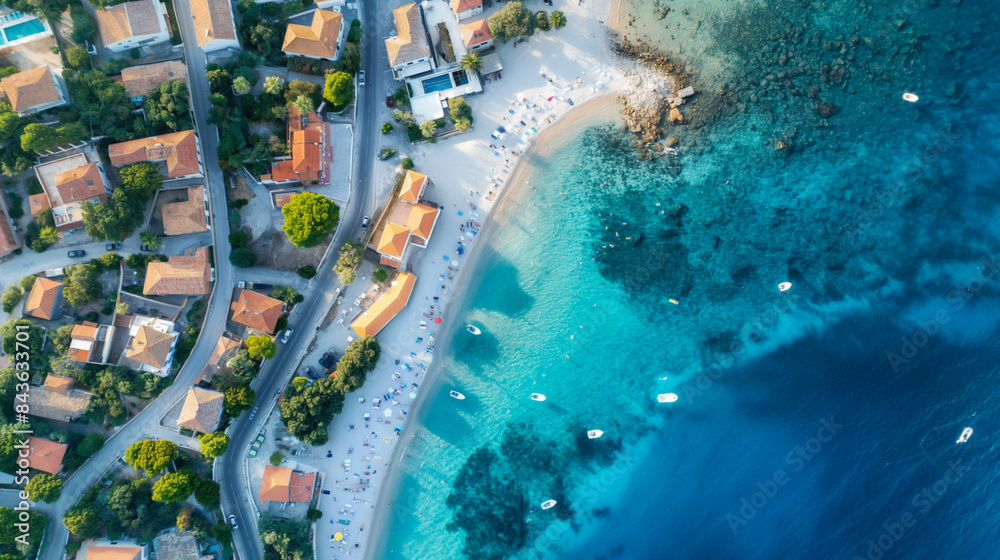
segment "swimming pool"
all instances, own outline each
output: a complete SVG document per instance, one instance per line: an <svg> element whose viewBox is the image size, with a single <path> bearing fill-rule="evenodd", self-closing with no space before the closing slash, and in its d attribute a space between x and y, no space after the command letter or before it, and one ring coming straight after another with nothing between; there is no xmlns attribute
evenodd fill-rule
<svg viewBox="0 0 1000 560"><path fill-rule="evenodd" d="M41 21L35 18L15 24L2 28L7 42L11 42L46 31Z"/></svg>
<svg viewBox="0 0 1000 560"><path fill-rule="evenodd" d="M422 81L423 93L426 94L449 89L453 87L451 77L447 74L441 75L426 79Z"/></svg>

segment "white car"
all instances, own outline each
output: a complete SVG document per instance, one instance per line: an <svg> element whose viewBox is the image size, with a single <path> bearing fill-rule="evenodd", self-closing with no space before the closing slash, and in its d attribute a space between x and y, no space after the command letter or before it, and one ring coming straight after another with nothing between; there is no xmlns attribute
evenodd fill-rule
<svg viewBox="0 0 1000 560"><path fill-rule="evenodd" d="M358 72L358 85L360 86L364 86L366 82L365 75L365 71L362 70Z"/></svg>
<svg viewBox="0 0 1000 560"><path fill-rule="evenodd" d="M239 528L235 515L230 514L232 515L229 515L229 522L233 530L237 530Z"/></svg>
<svg viewBox="0 0 1000 560"><path fill-rule="evenodd" d="M286 329L281 339L282 343L287 343L291 335L293 334L294 330L290 328L289 328L287 329Z"/></svg>

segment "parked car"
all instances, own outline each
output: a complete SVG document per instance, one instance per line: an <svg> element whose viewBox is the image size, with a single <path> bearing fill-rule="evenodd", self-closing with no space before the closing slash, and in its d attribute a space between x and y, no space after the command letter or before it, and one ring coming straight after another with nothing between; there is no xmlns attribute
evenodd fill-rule
<svg viewBox="0 0 1000 560"><path fill-rule="evenodd" d="M235 515L231 514L229 517L229 523L234 530L238 529L239 528Z"/></svg>
<svg viewBox="0 0 1000 560"><path fill-rule="evenodd" d="M290 337L293 333L294 329L289 328L285 330L284 334L281 339L282 343L287 343Z"/></svg>
<svg viewBox="0 0 1000 560"><path fill-rule="evenodd" d="M120 243L109 243L107 244L106 245L106 250L109 251L113 251L118 250L122 248L122 244Z"/></svg>
<svg viewBox="0 0 1000 560"><path fill-rule="evenodd" d="M257 447L253 447L249 452L249 457L255 457L258 453L258 449Z"/></svg>
<svg viewBox="0 0 1000 560"><path fill-rule="evenodd" d="M154 249L148 244L143 243L140 246L141 251L148 252L153 252Z"/></svg>
<svg viewBox="0 0 1000 560"><path fill-rule="evenodd" d="M328 490L324 490L321 492L325 495L329 495L332 493Z"/></svg>
<svg viewBox="0 0 1000 560"><path fill-rule="evenodd" d="M368 226L370 221L370 217L368 216L364 216L361 226L362 230L366 230Z"/></svg>
<svg viewBox="0 0 1000 560"><path fill-rule="evenodd" d="M365 71L361 70L358 74L358 85L360 86L364 86L366 82L366 78Z"/></svg>
<svg viewBox="0 0 1000 560"><path fill-rule="evenodd" d="M328 355L325 355L319 359L319 364L326 369L333 367L333 364L331 360L329 360L326 356Z"/></svg>
<svg viewBox="0 0 1000 560"><path fill-rule="evenodd" d="M395 103L394 98L390 95L391 96L386 96L386 106L389 108L393 108L395 107Z"/></svg>
<svg viewBox="0 0 1000 560"><path fill-rule="evenodd" d="M78 258L82 257L86 255L86 251L84 250L72 250L68 252L68 256L72 258Z"/></svg>
<svg viewBox="0 0 1000 560"><path fill-rule="evenodd" d="M306 367L305 372L307 376L307 377L316 379L317 377L314 371L311 367Z"/></svg>

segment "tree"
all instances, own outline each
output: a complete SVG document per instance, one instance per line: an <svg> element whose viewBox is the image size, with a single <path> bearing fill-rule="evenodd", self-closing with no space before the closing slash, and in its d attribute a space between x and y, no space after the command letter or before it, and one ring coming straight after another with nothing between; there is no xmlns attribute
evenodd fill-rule
<svg viewBox="0 0 1000 560"><path fill-rule="evenodd" d="M292 384L294 388L298 391L302 391L308 384L309 380L305 377L297 376L292 379Z"/></svg>
<svg viewBox="0 0 1000 560"><path fill-rule="evenodd" d="M144 199L146 199L153 195L156 191L162 188L163 180L163 176L160 174L156 165L150 162L141 162L123 167L119 170L119 175L121 179L122 187L135 193Z"/></svg>
<svg viewBox="0 0 1000 560"><path fill-rule="evenodd" d="M248 268L254 266L257 261L257 256L252 250L245 248L237 248L230 252L229 260L232 265L241 268Z"/></svg>
<svg viewBox="0 0 1000 560"><path fill-rule="evenodd" d="M246 341L248 352L250 357L259 359L264 358L268 359L273 358L276 352L277 346L273 340L267 335L250 336Z"/></svg>
<svg viewBox="0 0 1000 560"><path fill-rule="evenodd" d="M210 531L213 538L223 544L230 544L232 541L232 529L225 521L212 526Z"/></svg>
<svg viewBox="0 0 1000 560"><path fill-rule="evenodd" d="M312 107L318 106L321 98L321 90L319 85L313 83L300 80L293 80L289 82L284 94L285 98L287 104L291 105L301 96L307 96L312 102Z"/></svg>
<svg viewBox="0 0 1000 560"><path fill-rule="evenodd" d="M114 190L108 201L96 205L88 201L83 201L81 207L87 235L95 239L102 240L106 239L119 242L128 237L135 228L142 224L144 219L145 199L135 192L126 188L119 188Z"/></svg>
<svg viewBox="0 0 1000 560"><path fill-rule="evenodd" d="M214 509L219 506L221 496L219 483L211 480L201 480L195 490L195 497L199 504L208 509Z"/></svg>
<svg viewBox="0 0 1000 560"><path fill-rule="evenodd" d="M230 243L233 248L246 248L248 244L249 240L249 234L246 232L241 230L229 234L228 239Z"/></svg>
<svg viewBox="0 0 1000 560"><path fill-rule="evenodd" d="M522 2L507 2L505 7L491 15L487 20L488 25L491 35L498 41L505 43L512 38L533 35L534 25L532 15L528 10L524 8Z"/></svg>
<svg viewBox="0 0 1000 560"><path fill-rule="evenodd" d="M247 78L241 76L237 77L233 81L233 88L237 95L245 95L251 92L252 86Z"/></svg>
<svg viewBox="0 0 1000 560"><path fill-rule="evenodd" d="M401 164L402 169L407 170L412 169L414 168L414 164L411 158L406 157L402 159Z"/></svg>
<svg viewBox="0 0 1000 560"><path fill-rule="evenodd" d="M311 98L305 95L299 95L291 104L300 115L306 115L314 110L315 106Z"/></svg>
<svg viewBox="0 0 1000 560"><path fill-rule="evenodd" d="M364 244L348 241L340 248L338 261L334 268L341 282L347 285L351 284L356 279L355 270L360 263L362 259L364 251Z"/></svg>
<svg viewBox="0 0 1000 560"><path fill-rule="evenodd" d="M89 458L103 447L105 440L103 436L97 433L93 433L84 438L76 448L76 453L84 458Z"/></svg>
<svg viewBox="0 0 1000 560"><path fill-rule="evenodd" d="M305 265L298 268L297 271L298 275L303 278L308 280L312 278L316 275L316 269L311 265Z"/></svg>
<svg viewBox="0 0 1000 560"><path fill-rule="evenodd" d="M28 275L21 278L18 283L21 288L24 292L28 292L32 289L37 278L35 275Z"/></svg>
<svg viewBox="0 0 1000 560"><path fill-rule="evenodd" d="M461 132L465 132L472 129L472 124L470 120L466 119L460 119L455 122L455 129Z"/></svg>
<svg viewBox="0 0 1000 560"><path fill-rule="evenodd" d="M128 303L124 302L119 302L115 307L115 315L123 316L130 315L132 311L131 307Z"/></svg>
<svg viewBox="0 0 1000 560"><path fill-rule="evenodd" d="M133 443L129 446L124 455L125 462L137 470L143 470L147 477L153 477L158 474L177 457L177 447L173 442L166 440L156 440L148 439Z"/></svg>
<svg viewBox="0 0 1000 560"><path fill-rule="evenodd" d="M71 38L77 45L82 45L94 37L98 30L96 22L89 12L80 5L75 5L70 10L70 14L73 24L73 30Z"/></svg>
<svg viewBox="0 0 1000 560"><path fill-rule="evenodd" d="M46 244L51 245L58 241L62 237L58 230L54 227L45 227L40 230L39 234L39 238Z"/></svg>
<svg viewBox="0 0 1000 560"><path fill-rule="evenodd" d="M269 459L270 464L275 466L279 465L285 458L284 454L279 451L274 451L276 452L272 453Z"/></svg>
<svg viewBox="0 0 1000 560"><path fill-rule="evenodd" d="M185 531L190 529L192 525L194 510L189 506L183 506L181 509L176 518L176 526L179 531Z"/></svg>
<svg viewBox="0 0 1000 560"><path fill-rule="evenodd" d="M0 102L0 141L5 142L10 139L21 134L25 121L12 111L9 101ZM40 194L38 193L29 193L30 194Z"/></svg>
<svg viewBox="0 0 1000 560"><path fill-rule="evenodd" d="M263 86L263 92L270 95L278 95L284 90L284 81L279 76L273 75L265 78Z"/></svg>
<svg viewBox="0 0 1000 560"><path fill-rule="evenodd" d="M224 405L227 414L234 417L239 415L243 410L247 410L251 408L256 397L255 392L250 388L246 386L238 386L229 389L224 394Z"/></svg>
<svg viewBox="0 0 1000 560"><path fill-rule="evenodd" d="M224 432L218 431L214 433L202 435L198 437L202 454L207 458L214 458L222 455L227 449L230 442L229 438Z"/></svg>
<svg viewBox="0 0 1000 560"><path fill-rule="evenodd" d="M549 19L550 26L554 29L560 29L566 26L567 22L567 18L562 11L554 11Z"/></svg>
<svg viewBox="0 0 1000 560"><path fill-rule="evenodd" d="M386 135L391 133L393 130L393 126L389 123L384 123L382 126L382 134Z"/></svg>
<svg viewBox="0 0 1000 560"><path fill-rule="evenodd" d="M547 11L542 10L535 13L535 23L538 29L544 31L548 31L550 27Z"/></svg>
<svg viewBox="0 0 1000 560"><path fill-rule="evenodd" d="M65 354L69 349L71 341L71 334L75 324L65 324L58 327L55 331L51 331L51 337L55 347L56 352L59 354Z"/></svg>
<svg viewBox="0 0 1000 560"><path fill-rule="evenodd" d="M465 55L460 59L459 65L462 70L479 72L482 68L482 61L480 55L477 53L473 52Z"/></svg>
<svg viewBox="0 0 1000 560"><path fill-rule="evenodd" d="M289 305L293 305L302 302L305 298L293 287L278 285L272 289L270 296L273 298L278 299Z"/></svg>
<svg viewBox="0 0 1000 560"><path fill-rule="evenodd" d="M181 80L165 81L148 93L144 103L147 122L151 125L150 133L157 133L174 132L192 128L189 105L189 91L185 82Z"/></svg>
<svg viewBox="0 0 1000 560"><path fill-rule="evenodd" d="M140 233L140 240L142 244L147 245L148 251L157 251L162 245L162 241L163 235L148 231Z"/></svg>
<svg viewBox="0 0 1000 560"><path fill-rule="evenodd" d="M2 304L3 312L10 314L13 310L21 300L23 295L23 292L19 286L15 285L10 285L3 293L0 297L0 301Z"/></svg>
<svg viewBox="0 0 1000 560"><path fill-rule="evenodd" d="M90 64L90 57L86 50L82 47L76 46L75 47L71 47L66 50L65 55L69 66L75 68L82 68Z"/></svg>
<svg viewBox="0 0 1000 560"><path fill-rule="evenodd" d="M21 137L21 147L26 151L38 152L46 150L58 144L58 133L56 128L37 123L33 123L26 126Z"/></svg>
<svg viewBox="0 0 1000 560"><path fill-rule="evenodd" d="M333 104L333 110L340 110L347 106L353 98L354 94L354 80L352 75L346 72L337 72L333 74L327 74L324 91L324 98Z"/></svg>
<svg viewBox="0 0 1000 560"><path fill-rule="evenodd" d="M98 281L97 267L90 263L65 267L66 277L64 281L63 295L68 303L75 307L79 307L91 301L101 298L103 294L102 284Z"/></svg>
<svg viewBox="0 0 1000 560"><path fill-rule="evenodd" d="M373 279L377 282L382 283L386 282L388 278L388 272L382 268L377 268L372 274Z"/></svg>
<svg viewBox="0 0 1000 560"><path fill-rule="evenodd" d="M43 501L47 503L52 503L59 499L61 494L62 480L55 477L47 473L40 473L32 477L24 489L28 493L30 501Z"/></svg>
<svg viewBox="0 0 1000 560"><path fill-rule="evenodd" d="M295 247L310 247L318 245L325 238L327 233L335 227L339 219L339 207L331 200L319 194L312 192L303 192L291 198L290 202L282 207L282 213L285 219L282 229Z"/></svg>
<svg viewBox="0 0 1000 560"><path fill-rule="evenodd" d="M10 319L2 325L0 325L0 335L3 339L3 351L8 354L13 354L19 351L25 351L23 345L25 342L21 340L22 346L18 346L16 336L18 332L28 332L27 348L26 351L34 357L43 358L42 351L42 345L45 335L45 330L41 327L26 319Z"/></svg>
<svg viewBox="0 0 1000 560"><path fill-rule="evenodd" d="M406 126L412 126L416 124L415 118L412 113L406 112L399 109L395 109L393 113L393 120Z"/></svg>
<svg viewBox="0 0 1000 560"><path fill-rule="evenodd" d="M437 126L435 120L427 120L420 124L420 130L423 137L429 139L433 138L436 131Z"/></svg>
<svg viewBox="0 0 1000 560"><path fill-rule="evenodd" d="M448 99L449 115L452 121L456 123L462 120L472 121L472 109L464 99L464 98L460 96Z"/></svg>
<svg viewBox="0 0 1000 560"><path fill-rule="evenodd" d="M181 502L185 500L194 492L198 478L188 473L176 472L167 472L153 486L152 500L163 503Z"/></svg>
<svg viewBox="0 0 1000 560"><path fill-rule="evenodd" d="M285 399L280 406L282 420L288 432L309 445L321 445L327 442L329 438L327 426L334 416L342 411L344 402L344 393L336 387L333 379L324 377L298 392L294 387L287 390Z"/></svg>
<svg viewBox="0 0 1000 560"><path fill-rule="evenodd" d="M335 387L345 394L361 387L364 383L367 373L373 371L377 364L381 353L380 345L375 338L368 336L354 341L349 345L344 355L338 363L336 369L336 375L334 379Z"/></svg>
<svg viewBox="0 0 1000 560"><path fill-rule="evenodd" d="M72 533L78 537L85 539L96 538L100 536L99 529L100 523L97 514L94 509L87 507L78 508L74 507L67 511L63 519L64 526Z"/></svg>

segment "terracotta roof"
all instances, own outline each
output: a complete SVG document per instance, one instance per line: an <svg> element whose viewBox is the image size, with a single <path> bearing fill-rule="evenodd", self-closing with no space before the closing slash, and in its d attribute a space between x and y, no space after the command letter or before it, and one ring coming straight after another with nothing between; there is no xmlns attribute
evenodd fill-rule
<svg viewBox="0 0 1000 560"><path fill-rule="evenodd" d="M104 10L97 10L95 14L99 27L102 40L105 45L110 45L130 38L160 33L162 29L157 12L152 0L140 0L132 2L123 3Z"/></svg>
<svg viewBox="0 0 1000 560"><path fill-rule="evenodd" d="M35 195L30 195L28 196L30 212L32 216L36 216L43 209L51 208L51 206L47 195L43 192Z"/></svg>
<svg viewBox="0 0 1000 560"><path fill-rule="evenodd" d="M112 165L118 166L145 161L166 161L169 177L175 177L199 173L197 146L194 131L184 131L174 133L113 144L108 149Z"/></svg>
<svg viewBox="0 0 1000 560"><path fill-rule="evenodd" d="M187 74L186 65L180 60L170 61L129 67L122 70L121 76L122 82L129 96L134 97L145 96L164 82L181 80L187 83Z"/></svg>
<svg viewBox="0 0 1000 560"><path fill-rule="evenodd" d="M322 157L325 129L322 120L315 111L308 113L304 119L293 106L289 111L287 135L287 141L291 154L291 158L272 162L271 173L261 177L261 181L268 180L278 182L294 180L307 181L319 181L322 168Z"/></svg>
<svg viewBox="0 0 1000 560"><path fill-rule="evenodd" d="M299 193L289 192L291 193L283 193L275 194L274 197L275 207L280 209L291 201L291 199L294 195Z"/></svg>
<svg viewBox="0 0 1000 560"><path fill-rule="evenodd" d="M416 278L413 274L404 272L399 274L394 285L387 290L380 298L358 317L351 326L361 337L374 336L394 317L406 306L415 284Z"/></svg>
<svg viewBox="0 0 1000 560"><path fill-rule="evenodd" d="M223 334L218 341L205 367L194 382L196 384L206 377L209 381L216 375L220 373L228 366L228 362L232 359L241 347L241 340Z"/></svg>
<svg viewBox="0 0 1000 560"><path fill-rule="evenodd" d="M315 9L311 25L288 24L282 48L283 52L330 59L334 59L337 53L338 39L343 19L341 13Z"/></svg>
<svg viewBox="0 0 1000 560"><path fill-rule="evenodd" d="M45 472L56 475L62 470L62 466L63 458L69 446L46 439L32 436L28 438L30 454L28 457L29 467Z"/></svg>
<svg viewBox="0 0 1000 560"><path fill-rule="evenodd" d="M477 7L481 7L483 4L482 0L450 0L450 2L452 9L456 15L460 13Z"/></svg>
<svg viewBox="0 0 1000 560"><path fill-rule="evenodd" d="M217 429L223 411L224 395L216 391L208 390L196 387L190 387L178 419L179 426L203 433L212 433Z"/></svg>
<svg viewBox="0 0 1000 560"><path fill-rule="evenodd" d="M11 75L0 80L0 85L7 95L14 112L22 112L34 107L58 101L63 99L62 95L56 86L53 75L48 66L41 66L36 68Z"/></svg>
<svg viewBox="0 0 1000 560"><path fill-rule="evenodd" d="M51 320L59 315L59 308L63 287L62 283L40 277L36 278L25 305L25 313L38 318L47 320Z"/></svg>
<svg viewBox="0 0 1000 560"><path fill-rule="evenodd" d="M62 203L66 204L99 198L106 198L106 190L97 162L88 164L56 175L55 180L57 190Z"/></svg>
<svg viewBox="0 0 1000 560"><path fill-rule="evenodd" d="M169 257L167 262L150 262L147 268L143 292L146 295L188 294L197 295L207 294L210 290L211 268L209 261L207 247L200 247L195 250L193 255L175 256Z"/></svg>
<svg viewBox="0 0 1000 560"><path fill-rule="evenodd" d="M86 557L82 560L138 560L143 558L143 549L139 547L107 546L89 546L86 550Z"/></svg>
<svg viewBox="0 0 1000 560"><path fill-rule="evenodd" d="M197 44L201 47L216 39L231 40L236 39L236 34L232 11L228 0L191 0L190 5L195 24Z"/></svg>
<svg viewBox="0 0 1000 560"><path fill-rule="evenodd" d="M408 169L404 178L399 195L399 198L409 202L414 203L419 201L428 182L426 175Z"/></svg>
<svg viewBox="0 0 1000 560"><path fill-rule="evenodd" d="M99 328L96 323L85 321L84 323L75 325L71 333L71 339L91 341L96 341Z"/></svg>
<svg viewBox="0 0 1000 560"><path fill-rule="evenodd" d="M180 235L200 232L208 230L205 211L205 195L203 186L188 187L188 200L166 204L162 208L162 217L164 230L167 235Z"/></svg>
<svg viewBox="0 0 1000 560"><path fill-rule="evenodd" d="M430 50L422 20L420 9L417 3L411 3L399 7L393 10L397 35L385 40L386 47L390 65L395 66L414 60L430 56Z"/></svg>
<svg viewBox="0 0 1000 560"><path fill-rule="evenodd" d="M412 206L406 225L406 227L411 230L412 234L422 238L424 245L428 241L439 213L439 209L420 203Z"/></svg>
<svg viewBox="0 0 1000 560"><path fill-rule="evenodd" d="M66 393L53 392L42 387L33 387L28 394L29 414L58 421L67 422L77 418L85 412L88 403L94 395L78 389L74 389Z"/></svg>
<svg viewBox="0 0 1000 560"><path fill-rule="evenodd" d="M164 368L167 364L167 360L174 341L175 335L162 332L147 325L141 325L134 337L126 354L126 358L157 368Z"/></svg>
<svg viewBox="0 0 1000 560"><path fill-rule="evenodd" d="M294 471L288 467L275 466L269 464L265 466L258 499L265 501L286 502L307 502L311 500L315 483L315 473L303 473Z"/></svg>
<svg viewBox="0 0 1000 560"><path fill-rule="evenodd" d="M486 19L480 19L460 26L463 39L465 45L470 47L492 40L492 36L489 30L488 24Z"/></svg>
<svg viewBox="0 0 1000 560"><path fill-rule="evenodd" d="M242 324L254 329L273 334L278 320L283 312L284 303L279 300L242 288L231 305L231 310L233 311L232 320L237 323Z"/></svg>
<svg viewBox="0 0 1000 560"><path fill-rule="evenodd" d="M386 225L377 247L377 251L382 254L389 255L398 259L401 259L407 243L410 233L410 229L405 226L389 222Z"/></svg>
<svg viewBox="0 0 1000 560"><path fill-rule="evenodd" d="M66 394L72 390L74 382L74 378L49 374L47 375L43 384L44 388L50 391L61 394Z"/></svg>

